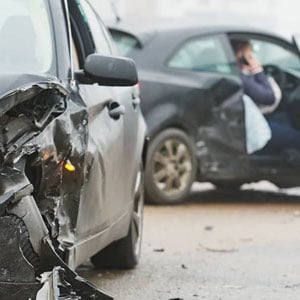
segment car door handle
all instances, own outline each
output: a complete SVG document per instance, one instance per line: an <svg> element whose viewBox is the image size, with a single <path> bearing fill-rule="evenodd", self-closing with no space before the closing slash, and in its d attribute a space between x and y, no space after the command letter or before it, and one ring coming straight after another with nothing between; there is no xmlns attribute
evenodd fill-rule
<svg viewBox="0 0 300 300"><path fill-rule="evenodd" d="M111 102L108 107L109 111L109 115L112 119L117 120L123 115L125 114L125 107L117 102Z"/></svg>

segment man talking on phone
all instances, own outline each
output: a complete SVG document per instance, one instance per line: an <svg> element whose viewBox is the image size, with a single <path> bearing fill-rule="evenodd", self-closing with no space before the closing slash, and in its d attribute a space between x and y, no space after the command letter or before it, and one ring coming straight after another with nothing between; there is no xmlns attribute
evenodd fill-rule
<svg viewBox="0 0 300 300"><path fill-rule="evenodd" d="M243 84L245 94L249 96L257 105L273 105L275 102L275 96L272 88L270 83L267 78L260 63L256 57L252 54L251 43L247 40L241 40L233 39L231 42L238 62L238 66Z"/></svg>
<svg viewBox="0 0 300 300"><path fill-rule="evenodd" d="M265 152L272 154L277 154L287 149L297 149L300 155L300 132L291 126L288 115L284 112L275 112L281 100L281 93L280 89L273 78L268 78L263 69L258 59L253 54L251 45L249 41L245 39L232 39L231 43L236 56L238 67L243 85L244 93L251 98L265 116L271 130L272 138L263 150Z"/></svg>

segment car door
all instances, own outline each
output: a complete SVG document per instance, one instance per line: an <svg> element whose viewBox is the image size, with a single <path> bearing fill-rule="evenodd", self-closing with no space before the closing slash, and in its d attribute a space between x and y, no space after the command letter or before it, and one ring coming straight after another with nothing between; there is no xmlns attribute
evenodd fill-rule
<svg viewBox="0 0 300 300"><path fill-rule="evenodd" d="M128 213L128 209L131 208L130 203L133 199L133 190L135 187L136 174L137 174L140 162L138 155L139 148L136 143L139 135L138 129L141 125L140 112L140 103L139 90L138 86L131 87L115 87L111 89L113 93L114 99L113 105L118 105L123 112L122 117L123 141L122 148L122 152L118 159L119 163L117 171L121 180L115 182L121 194L115 195L115 187L113 187L113 194L116 198L117 205L109 212L114 219ZM92 35L95 42L96 47L101 54L108 55L115 55L116 51L110 35L102 22L102 21L93 8L86 0L81 0L82 7L88 17ZM106 48L105 52L102 51Z"/></svg>
<svg viewBox="0 0 300 300"><path fill-rule="evenodd" d="M188 111L184 115L188 115L195 111L199 111L198 137L196 142L198 158L203 162L200 165L202 175L207 178L214 176L218 173L224 163L231 159L231 161L239 155L246 155L246 135L245 130L244 107L242 99L242 84L237 71L236 63L230 53L229 45L225 35L221 34L212 34L194 37L184 42L176 51L167 62L167 66L171 70L172 74L183 80L189 79L190 82L196 82L193 96L186 97L185 107Z"/></svg>
<svg viewBox="0 0 300 300"><path fill-rule="evenodd" d="M122 180L118 182L119 187L122 192L121 196L118 200L118 206L113 209L112 212L113 216L119 216L127 213L130 207L130 203L133 198L133 193L136 177L140 162L138 158L138 148L136 142L139 134L138 130L138 126L141 125L139 116L140 110L140 98L138 85L133 87L114 87L113 89L115 100L124 109L123 122L123 131L124 135L123 144L123 152L120 158L121 163L118 171ZM100 45L105 43L110 50L110 54L114 55L117 53L113 42L111 36L105 27L100 18L88 3L83 0L82 4L86 3L85 8L86 12L89 16L90 24L95 41ZM102 40L97 41L100 36L104 39Z"/></svg>
<svg viewBox="0 0 300 300"><path fill-rule="evenodd" d="M76 232L76 238L77 242L97 234L107 229L121 217L123 207L120 203L123 195L122 171L124 140L124 119L123 114L125 110L123 106L118 102L118 98L113 88L104 86L86 84L79 84L79 92L86 106L88 116L86 122L88 129L87 151L85 157L85 169L84 176L85 184L82 190L78 213ZM112 50L101 30L98 31L99 36L94 39L93 32L88 22L89 18L85 15L85 7L81 5L82 1L71 1L70 7L74 44L74 59L81 68L86 56L92 53L99 53L103 55L112 55Z"/></svg>

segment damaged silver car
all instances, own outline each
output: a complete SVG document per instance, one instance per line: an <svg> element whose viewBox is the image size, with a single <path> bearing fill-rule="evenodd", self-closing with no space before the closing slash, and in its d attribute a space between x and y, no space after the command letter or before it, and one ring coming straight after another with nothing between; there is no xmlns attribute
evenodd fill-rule
<svg viewBox="0 0 300 300"><path fill-rule="evenodd" d="M73 270L90 257L95 267L133 268L138 262L140 254L143 208L143 169L146 145L146 128L141 112L136 68L132 60L114 57L114 50L107 32L101 21L87 0L2 0L0 4L0 131L0 248L0 299L112 299L78 276Z"/></svg>

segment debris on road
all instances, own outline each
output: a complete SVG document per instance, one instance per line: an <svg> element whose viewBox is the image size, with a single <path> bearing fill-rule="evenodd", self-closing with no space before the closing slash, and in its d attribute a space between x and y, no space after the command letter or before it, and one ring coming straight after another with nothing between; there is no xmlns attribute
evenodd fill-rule
<svg viewBox="0 0 300 300"><path fill-rule="evenodd" d="M224 285L223 288L228 289L232 289L239 290L245 288L244 286L238 285Z"/></svg>
<svg viewBox="0 0 300 300"><path fill-rule="evenodd" d="M206 250L206 251L218 253L229 253L238 252L238 249L234 248L227 248L229 249L222 248L216 249L218 248L213 248L207 247L201 244L199 244L199 246Z"/></svg>
<svg viewBox="0 0 300 300"><path fill-rule="evenodd" d="M209 225L207 227L206 225L204 229L207 231L211 231L215 228L213 226Z"/></svg>
<svg viewBox="0 0 300 300"><path fill-rule="evenodd" d="M286 285L285 288L291 289L298 288L300 287L300 283L295 283L297 284Z"/></svg>
<svg viewBox="0 0 300 300"><path fill-rule="evenodd" d="M159 249L155 249L152 251L157 252L165 252L165 249L161 248Z"/></svg>
<svg viewBox="0 0 300 300"><path fill-rule="evenodd" d="M183 264L181 265L182 269L187 269L189 268L185 265Z"/></svg>

